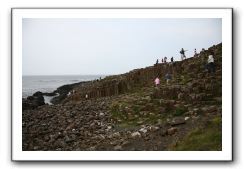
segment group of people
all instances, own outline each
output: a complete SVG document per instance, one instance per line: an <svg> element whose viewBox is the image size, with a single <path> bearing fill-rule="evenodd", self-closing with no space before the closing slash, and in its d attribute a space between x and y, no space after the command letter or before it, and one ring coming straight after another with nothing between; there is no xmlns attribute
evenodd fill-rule
<svg viewBox="0 0 244 169"><path fill-rule="evenodd" d="M168 86L170 80L172 79L172 75L169 73L168 73L165 75L165 79ZM155 80L154 79L155 87L158 87L160 84L160 80L158 75Z"/></svg>
<svg viewBox="0 0 244 169"><path fill-rule="evenodd" d="M69 91L67 95L69 97L77 92L74 90L70 91Z"/></svg>
<svg viewBox="0 0 244 169"><path fill-rule="evenodd" d="M185 52L188 51L183 49L183 47L180 52L181 56L181 60L185 60L186 58ZM196 48L194 50L194 57L197 57L198 55Z"/></svg>
<svg viewBox="0 0 244 169"><path fill-rule="evenodd" d="M180 50L181 58L182 61L186 59L186 57L185 52L188 50L184 50L183 48ZM194 50L194 57L200 56L199 55L197 52L196 47ZM163 59L162 57L162 63L167 63L167 59L166 55ZM175 62L174 61L174 59L172 56L171 58L171 63ZM159 61L157 58L156 62L155 66L156 65L160 62ZM206 49L202 48L202 52L206 51L204 50Z"/></svg>
<svg viewBox="0 0 244 169"><path fill-rule="evenodd" d="M162 57L162 63L167 63L167 59L166 55L163 59ZM171 63L175 62L174 61L174 58L172 56L171 58ZM158 65L159 61L157 58L155 66L156 65Z"/></svg>
<svg viewBox="0 0 244 169"><path fill-rule="evenodd" d="M186 59L185 52L188 50L184 50L183 47L180 52L181 56L181 60L182 60ZM167 59L166 55L163 59L162 57L162 63L167 63ZM170 60L171 62L172 64L174 62L174 58L172 56ZM157 58L155 66L156 65L158 65L159 61ZM194 51L195 55L193 56L197 55L196 50L196 48Z"/></svg>
<svg viewBox="0 0 244 169"><path fill-rule="evenodd" d="M205 64L205 70L212 74L215 73L214 55L214 54L213 50L212 52L211 50L210 53L208 57L207 64ZM171 79L172 79L172 75L169 73L168 72L165 76L166 83L168 84ZM156 87L158 87L160 85L160 81L159 76L157 76L154 81ZM186 59L185 53L186 49L185 51L182 47L181 52L180 50L182 60ZM196 50L195 48L194 51L194 57L200 56L199 55ZM167 57L165 57L162 61L163 63L167 63ZM173 62L173 56L171 59L171 62ZM156 64L158 64L158 59L157 62ZM204 49L201 51L205 51Z"/></svg>

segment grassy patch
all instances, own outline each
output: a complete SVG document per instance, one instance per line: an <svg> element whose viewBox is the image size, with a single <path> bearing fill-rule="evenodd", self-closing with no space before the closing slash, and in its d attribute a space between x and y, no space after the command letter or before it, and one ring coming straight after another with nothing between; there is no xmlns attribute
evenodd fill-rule
<svg viewBox="0 0 244 169"><path fill-rule="evenodd" d="M141 108L141 106L137 105L132 105L132 109L134 113L134 114L138 114L140 112Z"/></svg>
<svg viewBox="0 0 244 169"><path fill-rule="evenodd" d="M222 135L221 128L222 122L221 117L216 117L209 122L206 127L202 128L197 128L192 131L180 142L174 147L171 147L170 150L179 151L221 151L222 149Z"/></svg>
<svg viewBox="0 0 244 169"><path fill-rule="evenodd" d="M176 109L173 114L175 116L180 116L184 114L187 110L186 108L182 107L180 108L176 108Z"/></svg>

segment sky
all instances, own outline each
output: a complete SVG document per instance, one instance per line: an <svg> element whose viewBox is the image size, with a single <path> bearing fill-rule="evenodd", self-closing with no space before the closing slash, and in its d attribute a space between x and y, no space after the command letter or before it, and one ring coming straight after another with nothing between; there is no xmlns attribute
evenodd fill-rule
<svg viewBox="0 0 244 169"><path fill-rule="evenodd" d="M161 59L166 56L168 60L173 56L175 60L180 60L180 51L183 47L186 51L186 57L193 57L195 47L199 52L202 48L206 49L211 46L222 42L222 19L216 18L204 18L194 19L190 18L186 19L182 18L178 19L156 18L141 19L135 18L130 18L126 19L120 18L113 19L105 18L79 19L32 18L24 18L22 24L22 50L22 70L23 75L108 75L125 73L134 69L152 66L158 58L161 62Z"/></svg>

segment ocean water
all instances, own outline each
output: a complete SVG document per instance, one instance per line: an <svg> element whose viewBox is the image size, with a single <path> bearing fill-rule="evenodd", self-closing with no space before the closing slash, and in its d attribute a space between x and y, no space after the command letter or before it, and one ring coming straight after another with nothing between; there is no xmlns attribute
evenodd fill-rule
<svg viewBox="0 0 244 169"><path fill-rule="evenodd" d="M106 77L103 75L66 75L64 76L22 76L22 97L25 98L32 95L36 92L38 91L45 92L52 92L58 88L59 87L63 85L81 82L82 81L88 81Z"/></svg>

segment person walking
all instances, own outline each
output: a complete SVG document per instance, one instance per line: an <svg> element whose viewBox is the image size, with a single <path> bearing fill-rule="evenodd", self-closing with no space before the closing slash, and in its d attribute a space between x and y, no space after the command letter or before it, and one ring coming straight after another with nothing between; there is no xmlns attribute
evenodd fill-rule
<svg viewBox="0 0 244 169"><path fill-rule="evenodd" d="M183 47L180 52L181 56L181 57L182 62L185 58L186 60L185 52L188 51L183 49Z"/></svg>
<svg viewBox="0 0 244 169"><path fill-rule="evenodd" d="M168 86L169 82L172 78L171 74L169 73L168 72L165 76L166 82Z"/></svg>
<svg viewBox="0 0 244 169"><path fill-rule="evenodd" d="M157 88L160 84L160 80L157 76L155 80L154 79L155 85Z"/></svg>

